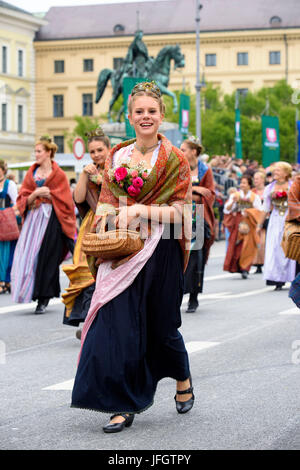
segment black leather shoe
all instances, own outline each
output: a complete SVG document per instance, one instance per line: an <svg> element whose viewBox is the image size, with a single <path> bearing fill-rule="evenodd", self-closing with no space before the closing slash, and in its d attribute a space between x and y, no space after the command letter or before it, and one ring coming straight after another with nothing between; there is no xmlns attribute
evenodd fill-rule
<svg viewBox="0 0 300 470"><path fill-rule="evenodd" d="M175 397L174 397L176 405L176 409L178 413L183 414L189 411L190 411L193 406L195 398L193 391L192 382L191 376L189 379L190 381L190 388L186 389L187 390L179 391L177 389L176 393ZM176 398L177 393L178 395L189 394L191 392L192 396L189 400L183 402L181 401L177 401Z"/></svg>
<svg viewBox="0 0 300 470"><path fill-rule="evenodd" d="M242 271L242 273L241 274L243 279L247 279L248 277L248 272L246 271Z"/></svg>
<svg viewBox="0 0 300 470"><path fill-rule="evenodd" d="M197 304L189 304L187 309L186 312L187 313L193 313L197 310L198 306L198 302Z"/></svg>
<svg viewBox="0 0 300 470"><path fill-rule="evenodd" d="M118 423L108 424L102 428L105 433L114 433L121 432L124 428L125 427L129 427L132 425L134 418L134 414L129 414L131 415L125 414L123 414L119 413L121 414L116 414L110 417L111 421L114 417L118 416L122 416L125 420L120 423Z"/></svg>
<svg viewBox="0 0 300 470"><path fill-rule="evenodd" d="M41 314L45 313L47 305L48 305L48 302L40 301L39 301L35 311L35 314Z"/></svg>

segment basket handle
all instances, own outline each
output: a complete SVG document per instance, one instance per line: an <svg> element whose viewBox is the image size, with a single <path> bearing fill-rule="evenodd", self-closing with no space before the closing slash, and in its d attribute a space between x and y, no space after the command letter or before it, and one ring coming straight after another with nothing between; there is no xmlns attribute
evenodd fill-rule
<svg viewBox="0 0 300 470"><path fill-rule="evenodd" d="M100 224L100 228L98 233L103 234L105 233L105 228L107 223L107 219L108 215L112 215L108 212L105 212L101 217ZM116 213L120 212L118 208L115 208Z"/></svg>

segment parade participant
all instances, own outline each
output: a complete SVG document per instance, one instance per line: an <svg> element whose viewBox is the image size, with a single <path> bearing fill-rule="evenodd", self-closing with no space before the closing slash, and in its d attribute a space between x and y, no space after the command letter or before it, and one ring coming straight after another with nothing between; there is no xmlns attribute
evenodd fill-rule
<svg viewBox="0 0 300 470"><path fill-rule="evenodd" d="M259 247L258 250L257 255L253 263L257 268L255 273L262 273L262 267L264 263L265 245L266 230L267 226L268 219L266 219L260 233ZM256 194L258 194L261 200L261 203L263 203L263 196L265 188L265 184L266 176L265 172L259 170L254 173L253 180L254 185L253 192Z"/></svg>
<svg viewBox="0 0 300 470"><path fill-rule="evenodd" d="M210 248L214 241L214 228L215 220L213 208L215 193L215 185L212 170L204 163L199 158L202 148L199 140L194 137L190 137L181 144L181 149L188 161L191 169L192 185L193 215L193 231L196 237L192 240L191 251L188 265L184 278L185 282L184 293L189 293L189 299L187 313L194 313L198 306L198 294L203 292L204 271L209 255ZM196 233L197 225L197 219L196 205L202 204L204 211L203 215L204 219L204 237L202 235L197 239ZM203 225L199 223L199 230Z"/></svg>
<svg viewBox="0 0 300 470"><path fill-rule="evenodd" d="M224 213L232 216L228 223L231 227L231 231L228 243L228 247L224 263L223 270L231 272L240 272L243 279L247 279L250 268L257 251L257 244L256 225L258 221L258 217L259 213L262 209L260 198L251 190L252 184L252 179L250 175L245 175L241 177L240 190L230 195L229 199L226 203L224 209ZM242 222L247 224L245 231L242 227ZM247 217L247 221L242 220ZM249 209L257 209L254 211Z"/></svg>
<svg viewBox="0 0 300 470"><path fill-rule="evenodd" d="M15 302L22 303L37 300L36 314L44 313L51 298L60 296L59 265L69 251L73 252L76 227L74 204L71 193L69 183L65 174L54 160L57 146L49 137L42 137L36 142L35 149L36 162L30 167L21 186L17 200L17 206L22 217L23 224L20 236L15 251L12 270L12 295Z"/></svg>
<svg viewBox="0 0 300 470"><path fill-rule="evenodd" d="M9 240L2 234L2 241L0 241L0 294L10 293L11 289L10 283L11 279L11 270L13 257L17 240ZM0 211L4 210L15 205L17 197L17 186L13 180L6 178L7 170L7 165L4 160L0 160ZM14 214L12 214L13 218Z"/></svg>
<svg viewBox="0 0 300 470"><path fill-rule="evenodd" d="M263 197L264 201L263 206L263 210L258 227L258 233L262 228L265 220L270 212L267 232L266 236L265 251L264 270L263 277L266 281L266 285L275 285L275 290L281 290L285 283L294 279L295 273L296 262L285 257L281 244L288 207L287 198L288 200L288 193L292 183L291 179L292 169L291 165L286 162L277 162L273 167L273 182L266 186Z"/></svg>
<svg viewBox="0 0 300 470"><path fill-rule="evenodd" d="M222 224L222 228L224 229L225 237L225 252L227 252L229 241L230 234L233 227L232 226L232 222L234 222L234 218L231 215L231 213L226 213L225 211ZM230 196L237 191L237 187L230 187L228 190L228 198L226 202L225 200L225 205L229 200Z"/></svg>
<svg viewBox="0 0 300 470"><path fill-rule="evenodd" d="M77 184L74 189L73 196L75 202L82 220L75 247L73 257L73 264L64 265L62 268L70 280L69 286L66 290L66 293L62 294L62 299L66 307L65 310L63 323L68 325L77 326L84 321L89 308L95 285L95 280L89 269L87 258L82 249L82 241L85 234L90 231L93 223L96 206L98 201L101 188L105 160L109 154L110 148L110 143L109 138L105 135L100 127L88 133L88 150L93 163L86 165L80 176ZM77 330L76 335L80 340L81 330Z"/></svg>
<svg viewBox="0 0 300 470"><path fill-rule="evenodd" d="M150 219L152 228L150 236L145 239L144 246L137 254L115 262L99 260L96 285L89 312L83 326L82 343L72 396L72 406L100 411L113 414L109 423L103 429L105 433L118 432L131 425L136 413L140 413L152 405L158 381L165 377L172 377L178 382L175 398L178 413L185 413L193 407L194 397L190 375L189 360L183 339L178 330L181 324L180 309L183 292L183 275L189 260L191 219L190 212L184 210L187 202L191 208L191 180L188 162L180 150L175 147L162 135L157 133L164 116L164 106L160 90L155 83L143 82L133 88L129 105L129 120L136 133L136 139L124 142L113 148L106 162L102 187L95 218L96 224L104 212L119 206L121 196L128 202L121 207L116 218L116 227L123 228L130 226L137 217L148 226ZM125 174L129 176L131 184L125 186ZM142 177L136 177L137 168L141 170Z"/></svg>

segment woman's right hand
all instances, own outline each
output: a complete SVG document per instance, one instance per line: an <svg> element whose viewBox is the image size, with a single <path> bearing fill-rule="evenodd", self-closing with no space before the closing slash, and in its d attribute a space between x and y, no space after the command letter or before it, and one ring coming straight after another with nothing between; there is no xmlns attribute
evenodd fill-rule
<svg viewBox="0 0 300 470"><path fill-rule="evenodd" d="M42 197L46 198L51 199L51 195L49 187L45 186L41 186L43 187L37 188L34 192L35 196L38 197Z"/></svg>
<svg viewBox="0 0 300 470"><path fill-rule="evenodd" d="M84 167L83 172L88 175L97 175L98 173L98 171L95 165L93 164L88 164L88 165Z"/></svg>

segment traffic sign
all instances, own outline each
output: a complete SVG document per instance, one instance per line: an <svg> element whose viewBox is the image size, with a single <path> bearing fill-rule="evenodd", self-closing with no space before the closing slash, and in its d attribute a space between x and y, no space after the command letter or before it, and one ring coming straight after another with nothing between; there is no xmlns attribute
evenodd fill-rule
<svg viewBox="0 0 300 470"><path fill-rule="evenodd" d="M73 143L73 153L75 157L77 160L81 160L83 157L85 153L85 144L83 140L83 139L78 137L78 138L75 139Z"/></svg>

